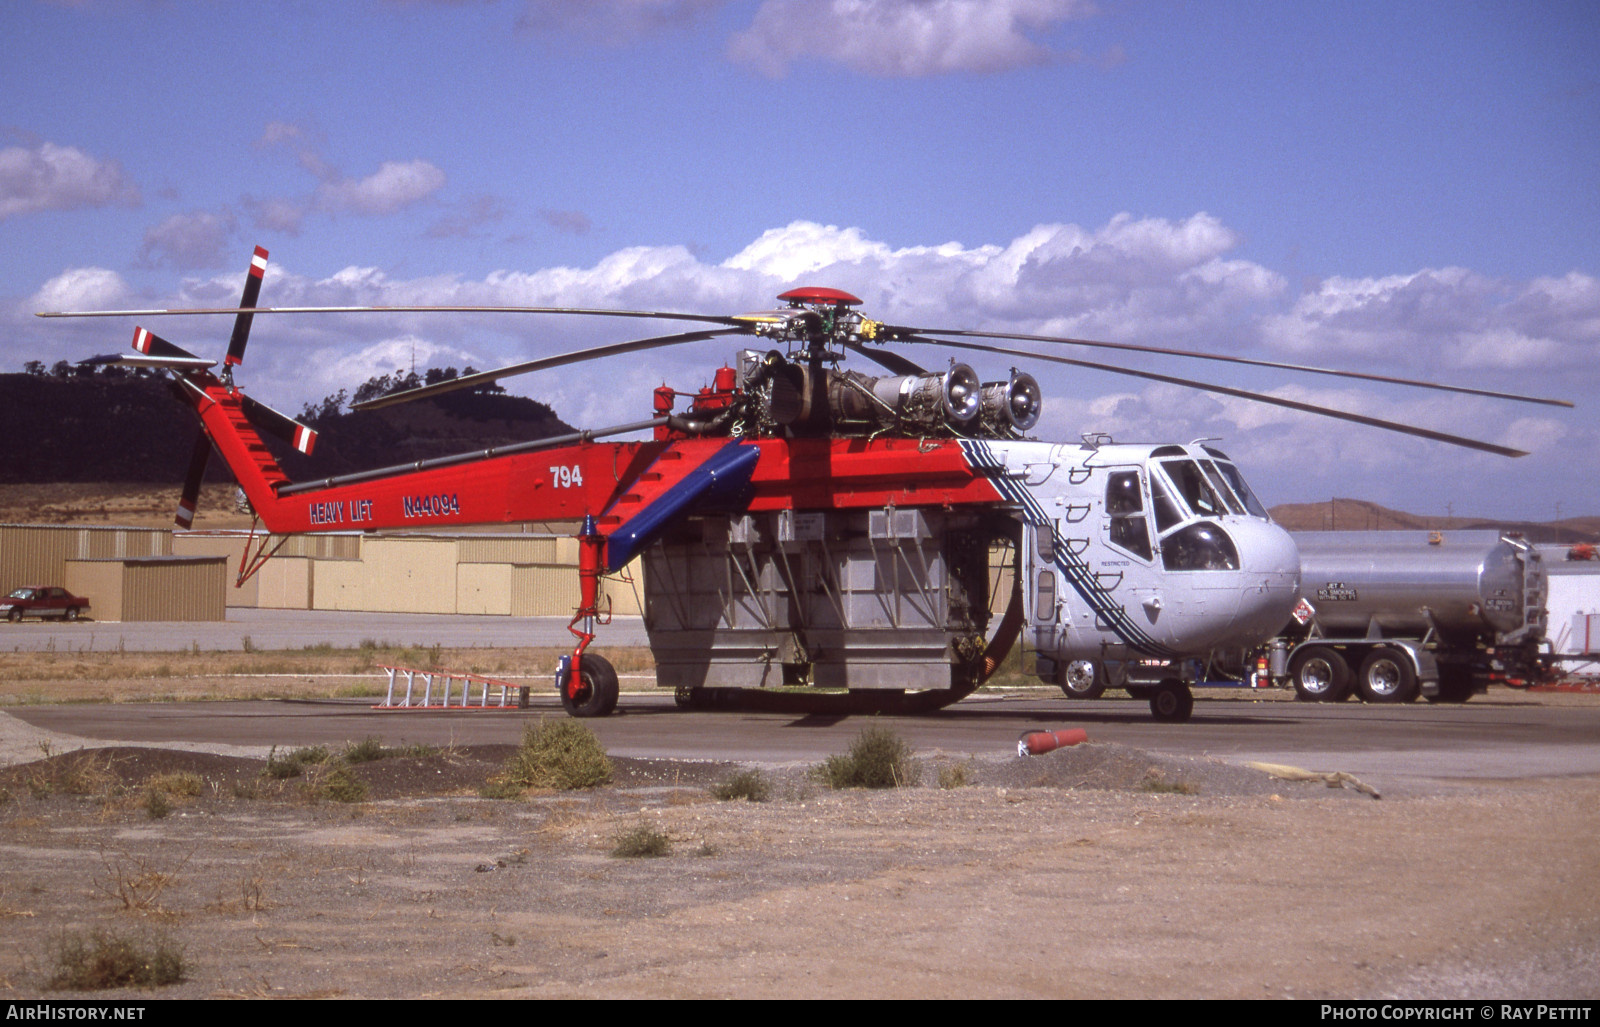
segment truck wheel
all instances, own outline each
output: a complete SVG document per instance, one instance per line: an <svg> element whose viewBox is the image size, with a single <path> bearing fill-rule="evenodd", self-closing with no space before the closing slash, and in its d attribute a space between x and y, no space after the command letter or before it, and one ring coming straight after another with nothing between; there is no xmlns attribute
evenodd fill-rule
<svg viewBox="0 0 1600 1027"><path fill-rule="evenodd" d="M1155 689L1149 700L1152 715L1156 720L1166 722L1183 722L1190 718L1193 707L1193 697L1189 688L1180 681L1170 679L1160 683Z"/></svg>
<svg viewBox="0 0 1600 1027"><path fill-rule="evenodd" d="M1105 685L1100 681L1096 665L1090 660L1076 660L1068 664L1060 686L1067 697L1073 699L1095 699L1100 697L1104 691Z"/></svg>
<svg viewBox="0 0 1600 1027"><path fill-rule="evenodd" d="M1408 656L1401 650L1388 647L1380 647L1367 656L1363 662L1357 683L1357 689L1363 701L1374 703L1398 703L1410 701L1417 694L1418 682Z"/></svg>
<svg viewBox="0 0 1600 1027"><path fill-rule="evenodd" d="M561 698L564 709L573 717L597 717L609 715L614 709L618 700L619 689L618 678L614 667L603 657L593 654L584 654L581 659L580 686L577 696L570 696L565 686L561 690Z"/></svg>
<svg viewBox="0 0 1600 1027"><path fill-rule="evenodd" d="M1341 702L1349 696L1351 672L1348 663L1337 650L1319 646L1299 650L1291 661L1290 674L1298 700L1310 702Z"/></svg>

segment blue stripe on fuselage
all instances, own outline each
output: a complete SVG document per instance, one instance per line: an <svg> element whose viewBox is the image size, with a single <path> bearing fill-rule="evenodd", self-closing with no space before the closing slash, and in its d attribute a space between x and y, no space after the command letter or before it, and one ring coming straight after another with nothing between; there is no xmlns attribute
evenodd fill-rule
<svg viewBox="0 0 1600 1027"><path fill-rule="evenodd" d="M1054 522L1027 486L1005 474L1005 464L983 440L961 440L961 445L976 469L989 473L992 482L1005 499L1018 505L1030 524L1049 531L1052 537L1053 564L1081 598L1105 625L1124 643L1144 654L1162 658L1179 658L1181 654L1156 641L1131 619L1122 605L1099 583L1087 563L1071 551L1055 528Z"/></svg>

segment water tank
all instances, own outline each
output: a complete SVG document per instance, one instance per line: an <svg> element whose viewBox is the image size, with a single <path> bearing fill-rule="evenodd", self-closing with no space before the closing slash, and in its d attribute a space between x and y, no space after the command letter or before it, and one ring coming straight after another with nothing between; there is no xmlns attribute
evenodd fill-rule
<svg viewBox="0 0 1600 1027"><path fill-rule="evenodd" d="M1365 635L1374 623L1388 636L1423 635L1431 626L1447 636L1473 635L1504 644L1543 634L1544 576L1539 554L1526 544L1491 531L1294 532L1301 559L1301 595L1315 608L1317 621L1325 635Z"/></svg>

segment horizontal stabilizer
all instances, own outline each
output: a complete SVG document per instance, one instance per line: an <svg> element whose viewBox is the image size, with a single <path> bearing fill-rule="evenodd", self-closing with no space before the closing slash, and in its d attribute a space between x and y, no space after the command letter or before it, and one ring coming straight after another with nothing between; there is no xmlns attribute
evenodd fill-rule
<svg viewBox="0 0 1600 1027"><path fill-rule="evenodd" d="M108 354L91 357L77 362L81 366L110 365L178 370L200 370L215 366L216 361L196 356L147 356L143 354Z"/></svg>

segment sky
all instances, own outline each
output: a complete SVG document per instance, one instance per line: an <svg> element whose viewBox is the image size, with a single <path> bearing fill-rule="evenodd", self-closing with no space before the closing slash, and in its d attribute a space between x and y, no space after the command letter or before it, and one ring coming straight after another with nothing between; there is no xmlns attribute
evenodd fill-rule
<svg viewBox="0 0 1600 1027"><path fill-rule="evenodd" d="M126 348L134 320L36 319L35 311L235 304L254 244L271 251L261 305L504 304L736 313L774 307L776 294L798 285L829 285L861 296L867 316L898 324L1065 335L1353 370L1573 400L1572 410L1179 358L1128 358L1128 366L1396 420L1533 451L1512 460L1174 385L1008 357L960 353L988 381L1017 366L1040 379L1046 402L1036 436L1070 443L1093 431L1130 443L1218 438L1269 505L1354 496L1418 514L1548 519L1600 513L1600 2L1132 0L274 0L248 4L146 0L5 0L0 22L0 372ZM342 315L256 318L242 384L286 413L395 369L500 365L659 332L646 322L566 317ZM577 426L600 427L648 417L653 387L699 388L736 348L722 339L506 380ZM232 320L188 317L139 322L182 346L220 358ZM911 358L932 367L947 355L919 348Z"/></svg>

